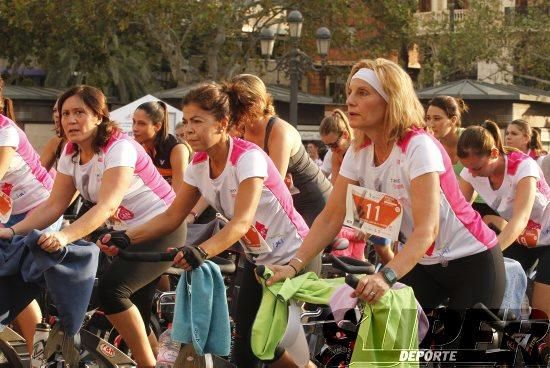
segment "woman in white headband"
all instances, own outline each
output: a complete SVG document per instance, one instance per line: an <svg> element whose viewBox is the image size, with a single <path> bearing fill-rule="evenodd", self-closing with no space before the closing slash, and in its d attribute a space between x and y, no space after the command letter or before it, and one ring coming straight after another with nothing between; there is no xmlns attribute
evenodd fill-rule
<svg viewBox="0 0 550 368"><path fill-rule="evenodd" d="M372 304L378 301L398 279L412 287L422 307L435 307L450 297L450 307L461 309L470 307L479 302L491 307L499 307L503 298L504 286L504 269L502 256L496 237L462 196L448 155L436 139L425 132L424 111L415 93L411 79L397 64L385 59L359 61L353 68L347 82L347 104L350 123L356 137L352 147L347 151L338 177L326 207L316 220L294 259L286 266L272 266L276 271L270 282L290 277L331 241L340 229L345 218L348 185L355 185L393 197L393 210L402 214L398 239L404 243L401 250L376 274L362 278L354 294ZM366 205L365 199L356 206L359 213L366 210L361 216L380 223L395 221L381 216L377 219L376 210L367 214L369 206L380 209L379 214L387 210L386 200Z"/></svg>

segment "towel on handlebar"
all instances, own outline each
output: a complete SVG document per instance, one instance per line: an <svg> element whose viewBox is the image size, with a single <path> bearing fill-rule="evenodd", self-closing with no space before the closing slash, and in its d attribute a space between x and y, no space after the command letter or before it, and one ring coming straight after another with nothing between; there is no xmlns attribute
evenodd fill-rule
<svg viewBox="0 0 550 368"><path fill-rule="evenodd" d="M34 283L47 289L58 311L60 320L66 334L72 336L77 333L83 321L91 295L98 263L99 249L95 244L80 240L66 246L56 252L50 253L44 251L36 244L42 232L34 230L26 236L15 236L12 241L0 240L0 276L13 276L20 277L30 289ZM2 324L6 324L13 320L21 310L13 311L15 295L11 294L9 298L0 298L0 315L4 315L7 310L12 312L8 317L10 321L0 321ZM0 291L1 296L5 291Z"/></svg>
<svg viewBox="0 0 550 368"><path fill-rule="evenodd" d="M305 273L293 278L278 282L270 286L265 286L265 279L269 279L274 273L266 267L263 275L262 282L263 291L262 300L253 325L251 341L252 350L257 357L262 360L270 360L274 358L274 353L276 348L283 338L287 328L288 318L288 303L290 299L317 304L323 304L328 305L330 299L334 291L339 287L345 283L344 278L326 279L319 279L315 273L311 272Z"/></svg>
<svg viewBox="0 0 550 368"><path fill-rule="evenodd" d="M374 364L378 366L415 367L419 366L418 362L409 362L401 363L400 356L401 351L418 350L418 314L417 303L412 287L405 286L399 289L389 289L380 299L377 303L370 305L366 303L351 359L350 365L362 366Z"/></svg>
<svg viewBox="0 0 550 368"><path fill-rule="evenodd" d="M188 343L192 342L195 350L200 356L209 353L221 356L227 356L230 352L230 328L228 306L224 281L218 265L210 261L205 261L201 266L190 272L186 272L180 279L176 291L176 303L174 309L173 328L172 339L182 343Z"/></svg>

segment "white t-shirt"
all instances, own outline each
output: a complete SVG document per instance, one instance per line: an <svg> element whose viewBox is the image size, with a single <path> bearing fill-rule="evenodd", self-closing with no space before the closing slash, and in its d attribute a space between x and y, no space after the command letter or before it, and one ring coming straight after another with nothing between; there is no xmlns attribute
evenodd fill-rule
<svg viewBox="0 0 550 368"><path fill-rule="evenodd" d="M449 158L443 147L431 136L420 130L413 130L394 146L387 160L379 166L374 165L372 144L367 144L358 151L352 147L347 151L341 167L340 174L364 187L385 193L395 198L401 203L403 210L401 234L406 240L414 230L414 224L411 203L411 181L425 173L439 172L440 188L439 232L434 243L428 250L419 263L427 265L440 263L478 253L495 246L497 242L495 234L484 224L479 215L466 201L461 193Z"/></svg>
<svg viewBox="0 0 550 368"><path fill-rule="evenodd" d="M105 147L88 162L84 165L79 164L80 160L79 154L73 157L75 153L72 143L67 144L60 158L58 165L58 172L73 177L76 188L85 199L93 203L97 203L104 172L112 167L130 167L134 169L134 175L130 186L124 196L121 203L114 216L109 219L107 223L115 229L126 229L132 226L143 224L155 216L165 211L173 201L175 195L170 186L162 177L145 151L139 144L121 132L112 137Z"/></svg>
<svg viewBox="0 0 550 368"><path fill-rule="evenodd" d="M550 245L550 209L547 210L550 197L550 188L541 172L540 168L534 160L528 156L520 152L512 152L504 156L505 162L505 173L503 181L499 189L493 190L487 177L473 177L470 173L468 169L464 168L461 172L461 177L470 184L484 199L487 204L501 216L506 220L510 220L513 215L513 207L516 194L517 185L519 181L526 177L532 177L536 178L536 189L535 199L527 228L542 229L541 235L538 240L537 244Z"/></svg>
<svg viewBox="0 0 550 368"><path fill-rule="evenodd" d="M294 208L292 198L279 173L269 157L255 144L236 138L231 138L228 159L223 171L216 179L211 179L209 165L209 156L204 152L197 152L185 173L184 180L188 184L197 188L208 203L220 213L230 220L234 215L235 200L240 183L249 178L258 177L264 178L263 188L254 221L255 226L272 250L270 253L264 253L248 259L256 264L285 264L291 260L307 234L308 228L303 219Z"/></svg>
<svg viewBox="0 0 550 368"><path fill-rule="evenodd" d="M25 134L13 121L0 114L0 147L13 147L15 152L11 161L8 169L4 175L0 180L0 189L9 196L12 202L12 215L24 213L31 210L36 207L48 198L53 184L53 179L41 165L40 160L38 155L28 140Z"/></svg>
<svg viewBox="0 0 550 368"><path fill-rule="evenodd" d="M332 173L332 150L329 149L326 153L321 166L321 171L328 177L330 177Z"/></svg>

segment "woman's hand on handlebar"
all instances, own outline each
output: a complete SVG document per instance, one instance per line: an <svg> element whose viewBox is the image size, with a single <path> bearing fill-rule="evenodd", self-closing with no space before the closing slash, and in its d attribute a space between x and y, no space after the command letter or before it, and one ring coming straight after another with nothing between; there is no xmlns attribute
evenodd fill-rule
<svg viewBox="0 0 550 368"><path fill-rule="evenodd" d="M357 287L352 294L352 297L356 297L361 299L370 304L375 304L390 288L388 284L380 273L374 273L376 274L364 276L360 280Z"/></svg>
<svg viewBox="0 0 550 368"><path fill-rule="evenodd" d="M196 268L202 265L205 260L204 256L201 253L196 247L192 246L188 246L186 245L179 249L181 249L176 255L173 261L175 266L182 268L186 271L191 271Z"/></svg>
<svg viewBox="0 0 550 368"><path fill-rule="evenodd" d="M68 239L63 232L44 232L39 238L37 244L45 251L51 253L55 252L63 247L68 243Z"/></svg>
<svg viewBox="0 0 550 368"><path fill-rule="evenodd" d="M131 243L130 239L124 230L120 231L112 231L100 237L96 243L102 252L110 256L116 256L120 249L124 249L128 247Z"/></svg>
<svg viewBox="0 0 550 368"><path fill-rule="evenodd" d="M296 272L294 268L289 265L270 265L266 266L273 272L273 274L270 278L266 280L266 284L269 286L279 281L288 279L296 276Z"/></svg>

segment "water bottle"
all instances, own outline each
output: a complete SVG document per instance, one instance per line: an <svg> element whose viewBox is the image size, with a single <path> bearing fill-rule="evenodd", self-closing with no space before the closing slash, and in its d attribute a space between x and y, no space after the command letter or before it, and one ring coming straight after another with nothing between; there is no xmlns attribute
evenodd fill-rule
<svg viewBox="0 0 550 368"><path fill-rule="evenodd" d="M38 323L36 327L35 333L33 339L33 350L31 360L31 368L41 368L45 363L45 348L51 329L49 324L45 323Z"/></svg>
<svg viewBox="0 0 550 368"><path fill-rule="evenodd" d="M169 324L168 329L163 332L159 337L159 347L157 359L156 368L173 368L173 366L179 353L181 345L180 343L172 340L172 326L173 325Z"/></svg>

